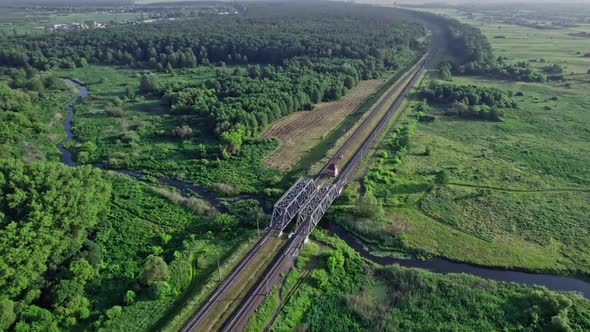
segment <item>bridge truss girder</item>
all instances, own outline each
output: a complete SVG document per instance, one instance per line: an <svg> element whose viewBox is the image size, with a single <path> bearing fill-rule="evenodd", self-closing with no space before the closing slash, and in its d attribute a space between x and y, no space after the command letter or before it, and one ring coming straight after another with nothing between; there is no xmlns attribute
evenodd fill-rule
<svg viewBox="0 0 590 332"><path fill-rule="evenodd" d="M274 205L272 217L270 225L271 229L279 231L283 231L292 219L296 217L297 214L308 198L317 189L313 179L305 177L300 177Z"/></svg>
<svg viewBox="0 0 590 332"><path fill-rule="evenodd" d="M303 234L307 237L317 225L327 210L333 202L341 193L342 186L331 184L322 184L301 210L298 217L298 227L302 227Z"/></svg>

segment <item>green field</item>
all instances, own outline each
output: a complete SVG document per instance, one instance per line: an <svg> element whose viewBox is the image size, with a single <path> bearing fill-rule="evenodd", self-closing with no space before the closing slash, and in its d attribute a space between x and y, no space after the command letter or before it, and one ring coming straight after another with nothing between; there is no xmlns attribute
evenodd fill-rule
<svg viewBox="0 0 590 332"><path fill-rule="evenodd" d="M377 189L386 208L386 216L382 222L374 221L368 226L353 218L342 218L343 224L369 242L377 237L381 247L443 256L476 264L587 276L590 271L590 245L586 239L590 230L587 220L590 210L590 149L589 143L590 75L585 72L590 68L590 59L575 53L590 47L590 41L566 35L570 30L539 30L523 27L503 25L501 29L493 23L476 23L489 38L497 55L507 57L511 61L525 61L543 58L546 62L533 62L540 67L556 63L565 67L565 82L527 83L493 80L481 77L453 77L453 83L495 87L524 95L513 97L518 104L518 109L506 109L502 123L458 118L444 115L448 109L441 105L431 105L429 112L437 118L433 123L418 123L407 153L403 154L401 163L394 167L392 181L378 184ZM436 173L443 170L448 173L448 184L432 186ZM406 117L411 121L417 112L411 110ZM493 37L498 34L506 35L506 39ZM380 149L393 153L386 145Z"/></svg>
<svg viewBox="0 0 590 332"><path fill-rule="evenodd" d="M276 142L270 139L252 140L244 144L243 151L236 158L211 160L217 155L221 158L219 146L213 139L201 134L202 119L198 116L170 114L169 110L162 105L159 98L141 95L138 90L142 71L108 66L92 66L60 71L60 75L78 80L85 83L89 90L89 97L76 107L77 112L72 123L75 140L69 147L77 153L79 163L101 163L110 168L125 168L141 170L147 174L155 176L163 176L203 184L211 189L220 190L227 188L226 193L253 192L261 192L277 179L279 172L262 166L263 154L276 147ZM181 71L174 75L161 73L156 75L161 84L191 82L201 82L214 77L217 70L233 71L232 67L222 67L216 68L204 66ZM172 136L173 129L186 125L193 127L192 137L184 139ZM84 142L90 142L98 148L90 150L86 148ZM136 95L132 98L128 98L127 93L128 88ZM257 174L257 176L245 176L245 174ZM118 111L108 111L114 108Z"/></svg>
<svg viewBox="0 0 590 332"><path fill-rule="evenodd" d="M16 32L17 35L33 34L43 33L42 29L35 28L46 27L56 24L85 23L91 21L105 24L118 23L116 24L138 20L142 17L140 13L111 12L106 11L98 12L60 13L48 12L36 12L25 14L21 11L12 9L3 9L3 13L0 16L0 33L8 36L12 35Z"/></svg>

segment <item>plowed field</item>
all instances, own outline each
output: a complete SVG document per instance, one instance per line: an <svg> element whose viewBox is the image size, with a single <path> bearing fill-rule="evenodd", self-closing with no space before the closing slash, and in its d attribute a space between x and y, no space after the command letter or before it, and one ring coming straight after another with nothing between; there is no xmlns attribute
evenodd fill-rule
<svg viewBox="0 0 590 332"><path fill-rule="evenodd" d="M309 149L319 143L325 135L335 128L368 97L377 91L384 82L384 79L375 79L361 82L340 100L318 104L313 111L296 112L274 123L262 133L261 137L275 137L281 141L281 145L278 149L267 156L264 161L267 166L283 170L289 170L300 160Z"/></svg>

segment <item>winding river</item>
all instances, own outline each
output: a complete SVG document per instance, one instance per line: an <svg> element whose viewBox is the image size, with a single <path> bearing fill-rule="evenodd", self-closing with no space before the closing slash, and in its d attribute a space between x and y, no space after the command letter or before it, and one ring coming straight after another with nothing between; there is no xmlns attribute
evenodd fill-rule
<svg viewBox="0 0 590 332"><path fill-rule="evenodd" d="M578 279L547 274L538 274L482 267L464 263L455 262L442 258L435 258L426 260L376 256L372 254L352 235L338 225L332 224L328 227L332 232L344 240L349 246L355 250L363 257L378 264L385 265L397 264L404 267L425 269L437 273L465 273L488 279L505 282L513 282L528 285L540 285L552 290L577 292L590 300L590 283ZM219 210L224 212L227 208L224 203L244 199L254 199L260 202L266 213L272 212L262 197L255 195L243 195L227 199L221 199L201 186L168 178L158 178L158 184L173 187L183 192L193 191ZM63 146L73 138L71 122L75 114L72 104L88 96L88 91L85 86L75 81L67 79L68 84L77 88L81 92L64 106L69 112L64 123L64 129L66 133L66 139L57 145L62 154L61 162L68 166L74 167L78 165L73 161L71 152ZM117 171L139 180L143 177L143 172L128 170L119 170ZM103 168L102 164L95 164L97 168Z"/></svg>
<svg viewBox="0 0 590 332"><path fill-rule="evenodd" d="M536 285L544 286L549 289L561 291L572 291L582 294L585 298L590 299L590 283L578 279L547 274L540 274L490 268L482 267L464 263L460 263L441 258L434 258L425 260L415 259L408 259L385 256L375 256L370 252L351 234L340 226L332 223L329 226L330 231L342 239L352 248L360 254L364 258L381 265L390 265L397 264L404 267L425 269L432 272L445 274L452 273L464 273L498 281L519 283L531 286Z"/></svg>

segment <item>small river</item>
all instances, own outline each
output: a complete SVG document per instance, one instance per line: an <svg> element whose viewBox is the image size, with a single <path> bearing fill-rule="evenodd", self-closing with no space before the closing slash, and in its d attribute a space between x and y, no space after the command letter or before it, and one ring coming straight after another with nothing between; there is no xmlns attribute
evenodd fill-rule
<svg viewBox="0 0 590 332"><path fill-rule="evenodd" d="M464 263L458 263L442 258L436 258L424 260L376 256L372 254L352 235L338 225L332 224L329 227L332 232L344 240L348 245L359 253L362 257L381 265L388 265L397 264L404 267L425 269L437 273L463 273L503 282L513 282L528 285L540 285L552 290L577 292L590 300L590 283L578 279L547 274L539 274L481 267ZM227 210L225 203L245 199L253 199L258 200L267 214L272 211L263 198L256 195L244 195L222 200L202 186L167 178L158 178L158 184L173 187L183 192L193 191L219 210L223 211ZM64 123L64 129L66 133L66 139L57 145L62 154L61 162L68 166L74 167L78 165L73 161L71 152L63 146L73 138L71 122L75 114L72 104L88 96L88 89L80 83L67 79L68 84L77 88L81 92L64 106L69 112ZM143 172L128 170L119 170L117 171L139 180L143 177ZM97 168L103 168L102 164L95 164Z"/></svg>
<svg viewBox="0 0 590 332"><path fill-rule="evenodd" d="M425 269L432 272L445 274L452 273L462 273L469 274L496 281L513 282L531 286L536 285L544 286L551 290L566 291L573 291L579 293L590 300L590 283L578 279L547 274L540 274L514 271L482 267L464 263L455 262L442 258L434 258L426 260L376 256L372 254L361 244L358 239L341 227L332 223L329 227L330 231L342 239L363 257L380 265L388 265L397 264L404 267Z"/></svg>
<svg viewBox="0 0 590 332"><path fill-rule="evenodd" d="M88 91L86 87L70 79L65 79L67 85L77 88L79 90L79 94L73 98L67 103L63 106L69 111L64 123L64 128L66 135L66 139L58 144L57 146L61 153L61 162L66 165L73 167L78 165L73 161L72 157L72 153L63 146L73 139L73 135L71 122L75 114L75 110L71 105L76 102L80 99L85 99L88 95Z"/></svg>

